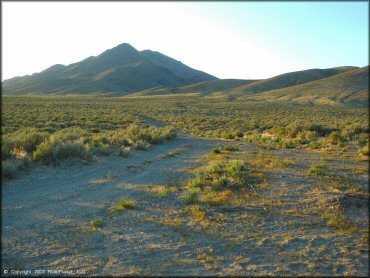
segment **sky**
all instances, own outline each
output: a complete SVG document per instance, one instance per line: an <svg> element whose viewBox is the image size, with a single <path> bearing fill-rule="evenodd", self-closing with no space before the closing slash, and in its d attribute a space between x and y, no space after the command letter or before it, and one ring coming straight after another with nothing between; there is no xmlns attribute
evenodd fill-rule
<svg viewBox="0 0 370 278"><path fill-rule="evenodd" d="M356 2L212 2L47 2L2 2L2 80L39 72L55 64L67 65L101 53L122 43L129 43L139 51L149 49L160 52L196 69L201 70L220 78L261 79L288 72L313 68L327 68L339 66L355 66L362 67L369 64L368 43L369 39L368 20L368 1Z"/></svg>

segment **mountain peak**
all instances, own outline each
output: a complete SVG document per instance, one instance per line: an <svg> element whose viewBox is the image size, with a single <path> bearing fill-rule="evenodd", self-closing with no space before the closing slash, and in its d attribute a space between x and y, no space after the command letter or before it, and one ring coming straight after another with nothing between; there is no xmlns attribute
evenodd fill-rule
<svg viewBox="0 0 370 278"><path fill-rule="evenodd" d="M126 54L124 55L131 54L137 54L140 52L128 43L123 43L105 51L101 54L100 55L109 53L110 54L114 53L115 55L120 54Z"/></svg>
<svg viewBox="0 0 370 278"><path fill-rule="evenodd" d="M113 48L111 50L115 49L116 50L133 50L137 51L134 47L127 43L122 43Z"/></svg>
<svg viewBox="0 0 370 278"><path fill-rule="evenodd" d="M129 64L136 63L142 61L143 57L141 55L139 51L138 51L128 43L123 43L105 51L99 55L95 59L90 66L92 71L95 72L115 67L123 66Z"/></svg>
<svg viewBox="0 0 370 278"><path fill-rule="evenodd" d="M123 43L105 51L97 56L90 57L79 62L71 64L67 66L55 65L44 71L33 75L29 77L4 82L3 91L19 94L28 93L42 94L59 93L87 94L90 93L108 93L116 95L123 95L131 92L138 91L158 86L173 87L182 86L203 81L217 79L210 75L191 68L172 58L158 52L152 51L140 52L128 43Z"/></svg>

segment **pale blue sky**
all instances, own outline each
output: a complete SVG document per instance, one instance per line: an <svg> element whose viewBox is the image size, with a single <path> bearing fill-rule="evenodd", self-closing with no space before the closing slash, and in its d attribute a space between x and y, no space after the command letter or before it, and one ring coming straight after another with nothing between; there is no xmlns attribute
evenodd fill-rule
<svg viewBox="0 0 370 278"><path fill-rule="evenodd" d="M215 3L211 5L203 3L197 7L198 14L208 14L210 20L224 24L239 36L262 44L270 45L275 53L289 56L292 60L296 60L306 64L315 64L319 66L327 66L345 64L363 66L368 64L368 2L361 2L280 2L276 3L270 2L249 2Z"/></svg>
<svg viewBox="0 0 370 278"><path fill-rule="evenodd" d="M39 72L56 63L69 64L100 53L121 43L129 43L139 50L149 49L159 51L192 67L209 73L221 78L233 78L252 79L269 77L287 72L312 68L324 68L348 65L361 67L369 64L368 51L368 2L361 2L187 2L138 2L81 2L77 3L65 2L14 2L2 2L3 80L11 77Z"/></svg>

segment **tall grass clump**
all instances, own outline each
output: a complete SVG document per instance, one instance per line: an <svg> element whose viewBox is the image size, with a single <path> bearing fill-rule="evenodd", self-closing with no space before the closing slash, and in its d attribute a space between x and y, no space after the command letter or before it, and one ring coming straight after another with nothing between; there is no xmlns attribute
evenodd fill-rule
<svg viewBox="0 0 370 278"><path fill-rule="evenodd" d="M31 152L35 150L37 146L38 145L49 137L49 135L47 132L43 132L39 131L35 128L23 128L7 136L3 136L3 143L5 143L10 149L19 148L23 149L28 152Z"/></svg>
<svg viewBox="0 0 370 278"><path fill-rule="evenodd" d="M329 134L328 138L328 142L335 145L338 144L343 143L344 139L339 132L333 131L333 132Z"/></svg>
<svg viewBox="0 0 370 278"><path fill-rule="evenodd" d="M361 155L368 156L370 155L369 146L369 144L367 144L367 145L359 149L359 151L358 151Z"/></svg>
<svg viewBox="0 0 370 278"><path fill-rule="evenodd" d="M90 227L94 229L95 229L103 227L103 220L99 218L100 219L95 219L90 222Z"/></svg>
<svg viewBox="0 0 370 278"><path fill-rule="evenodd" d="M313 175L320 176L324 176L325 174L325 170L323 165L319 164L312 164L308 170L308 174L309 173Z"/></svg>
<svg viewBox="0 0 370 278"><path fill-rule="evenodd" d="M239 149L237 147L233 146L227 146L223 148L225 149L223 150L231 152L238 151Z"/></svg>
<svg viewBox="0 0 370 278"><path fill-rule="evenodd" d="M102 155L102 156L111 154L111 143L109 139L106 135L102 134L97 134L99 135L93 134L91 138L91 144L87 143L87 149L91 154L96 155ZM87 140L86 140L87 142L89 141Z"/></svg>
<svg viewBox="0 0 370 278"><path fill-rule="evenodd" d="M65 128L57 131L51 135L49 139L50 143L54 144L61 143L76 142L74 141L82 140L85 138L91 138L91 135L85 130L79 127L68 127L70 128Z"/></svg>
<svg viewBox="0 0 370 278"><path fill-rule="evenodd" d="M2 160L2 175L5 177L15 177L19 171L29 165L32 160L39 161L48 164L58 165L61 161L73 158L88 159L93 155L108 155L118 149L118 154L124 157L129 155L131 149L144 150L149 148L151 144L158 144L163 142L176 136L174 129L170 128L141 127L137 125L132 124L125 128L120 128L113 130L103 130L99 127L89 131L77 126L73 126L60 129L51 134L47 132L38 130L37 128L22 128L17 131L2 136L2 144L1 148ZM48 126L54 126L51 121Z"/></svg>
<svg viewBox="0 0 370 278"><path fill-rule="evenodd" d="M36 149L37 144L38 144L47 137L47 133L43 132L40 132L33 128L25 128L18 131L8 135L2 136L1 156L2 160L1 164L2 172L2 177L12 178L16 177L20 171L25 169L30 165L31 161L30 157L32 150Z"/></svg>
<svg viewBox="0 0 370 278"><path fill-rule="evenodd" d="M235 181L241 183L245 181L246 173L246 168L243 161L237 160L230 160L225 166L228 177L232 178Z"/></svg>
<svg viewBox="0 0 370 278"><path fill-rule="evenodd" d="M212 153L217 154L221 153L220 149L218 148L213 148L212 151Z"/></svg>
<svg viewBox="0 0 370 278"><path fill-rule="evenodd" d="M2 161L1 166L2 175L3 177L12 178L17 177L19 171L24 169L30 165L31 161L29 157L25 156L24 158L16 158L8 159L4 161Z"/></svg>
<svg viewBox="0 0 370 278"><path fill-rule="evenodd" d="M127 209L133 209L137 208L137 204L135 200L127 198L123 198L119 200L118 201L110 210L112 212L122 212Z"/></svg>
<svg viewBox="0 0 370 278"><path fill-rule="evenodd" d="M130 141L140 141L149 143L153 144L157 144L161 143L166 139L171 139L177 136L174 130L170 128L166 127L167 128L157 128L152 126L148 127L141 127L137 125L131 124L124 133Z"/></svg>
<svg viewBox="0 0 370 278"><path fill-rule="evenodd" d="M188 205L193 204L197 202L198 202L199 198L200 189L198 188L191 188L183 198L183 202Z"/></svg>
<svg viewBox="0 0 370 278"><path fill-rule="evenodd" d="M195 188L200 187L204 184L204 181L201 174L198 173L195 178L192 179L188 181L187 185L191 188Z"/></svg>
<svg viewBox="0 0 370 278"><path fill-rule="evenodd" d="M358 149L358 153L359 157L361 160L365 160L369 159L370 152L369 149L369 144L367 144L363 147Z"/></svg>
<svg viewBox="0 0 370 278"><path fill-rule="evenodd" d="M118 206L125 209L132 209L136 208L137 205L135 200L130 199L126 198L123 198L118 201Z"/></svg>
<svg viewBox="0 0 370 278"><path fill-rule="evenodd" d="M73 127L60 130L51 135L48 140L41 143L33 153L33 159L36 161L43 161L41 162L57 165L62 160L73 158L80 158L85 159L89 157L87 150L86 145L82 143L84 138L88 138L89 134L88 132L80 128Z"/></svg>
<svg viewBox="0 0 370 278"><path fill-rule="evenodd" d="M195 178L188 180L184 185L186 189L184 196L182 198L183 202L188 205L198 203L201 205L204 204L208 206L219 206L221 205L226 206L230 204L239 204L243 202L239 196L242 196L243 194L253 188L252 184L247 185L247 178L249 171L244 160L226 160L225 161L215 160L211 161L206 165L200 168L198 173Z"/></svg>
<svg viewBox="0 0 370 278"><path fill-rule="evenodd" d="M84 159L88 158L88 154L86 148L86 146L81 143L77 142L71 142L63 143L61 142L53 143L49 141L45 141L38 146L36 150L33 154L33 159L36 161L40 161L57 165L62 160L73 158L80 158Z"/></svg>

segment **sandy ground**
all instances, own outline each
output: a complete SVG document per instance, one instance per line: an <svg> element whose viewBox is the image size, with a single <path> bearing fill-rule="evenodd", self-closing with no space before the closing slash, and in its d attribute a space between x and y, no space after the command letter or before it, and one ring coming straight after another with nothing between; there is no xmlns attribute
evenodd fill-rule
<svg viewBox="0 0 370 278"><path fill-rule="evenodd" d="M136 151L126 158L116 156L100 157L87 164L77 163L57 167L41 166L34 167L18 179L3 182L2 209L2 240L3 268L29 270L70 270L72 274L105 275L294 275L368 275L368 243L362 244L369 231L363 232L368 226L367 203L359 208L351 208L349 212L359 224L360 228L356 234L342 234L327 226L320 217L306 212L319 202L319 195L326 192L311 191L327 181L307 175L307 169L311 163L327 156L296 150L258 150L254 144L244 144L236 155L254 158L261 152L294 160L293 165L283 169L276 168L266 171L269 186L259 189L260 194L269 198L270 203L259 200L244 210L224 210L211 207L207 213L214 224L212 229L206 228L199 222L188 220L182 213L184 206L179 197L181 184L189 177L189 170L201 164L205 157L214 147L227 144L227 142L181 135L176 139L143 151ZM341 172L349 171L359 185L367 186L367 174L354 175L351 169L365 163L333 158L328 160L329 165ZM121 197L135 199L138 207L118 213L110 210ZM164 198L156 198L147 189L157 185L165 185L175 189ZM103 221L102 227L92 230L90 222L99 219ZM177 217L182 219L181 225L176 224ZM228 221L217 221L223 217Z"/></svg>
<svg viewBox="0 0 370 278"><path fill-rule="evenodd" d="M164 244L168 244L166 237L161 237L161 227L150 225L142 218L143 210L151 210L151 204L142 195L141 186L155 184L181 184L188 175L185 170L194 165L201 155L211 150L217 143L216 141L182 136L182 137L154 147L146 151L136 151L126 158L117 156L101 157L85 166L78 163L57 167L41 166L35 167L21 178L4 182L2 199L3 227L3 257L6 263L15 261L25 269L60 269L64 268L83 269L93 274L111 273L110 270L104 272L104 266L111 257L125 258L122 265L113 263L113 273L129 272L136 265L143 265L143 260L150 261L153 255L141 251L145 248L142 241L150 241L154 245L160 243L150 237L154 236ZM139 210L129 211L123 215L110 217L109 208L118 200L124 197L137 199ZM98 218L109 219L111 230L101 230L88 236L77 228L89 227L91 221ZM186 149L186 153L166 159L162 157L171 151ZM109 174L113 177L109 181L101 183L93 183ZM121 227L115 222L119 220L125 224ZM163 261L170 259L163 254ZM158 263L162 259L157 257Z"/></svg>

